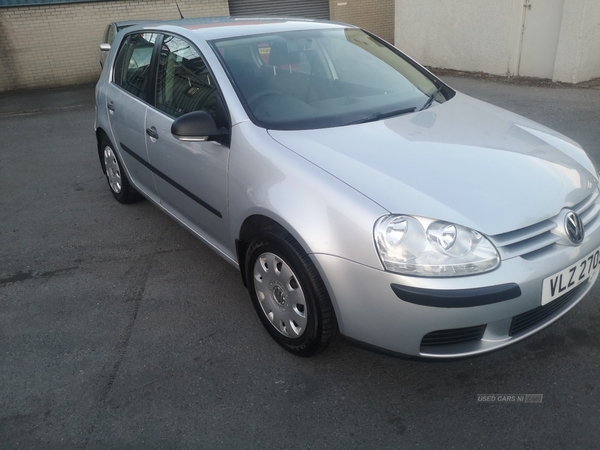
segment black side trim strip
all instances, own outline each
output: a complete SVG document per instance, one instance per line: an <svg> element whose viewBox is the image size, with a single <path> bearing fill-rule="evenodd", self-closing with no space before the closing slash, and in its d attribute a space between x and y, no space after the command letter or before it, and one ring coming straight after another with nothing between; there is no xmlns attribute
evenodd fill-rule
<svg viewBox="0 0 600 450"><path fill-rule="evenodd" d="M150 170L157 175L206 209L218 217L222 219L222 214L215 208L208 204L188 190L160 171L138 155L122 143L120 143L121 148L128 154Z"/></svg>
<svg viewBox="0 0 600 450"><path fill-rule="evenodd" d="M521 295L520 287L515 283L508 283L506 284L472 289L442 290L419 288L392 284L391 287L394 292L401 300L419 305L446 308L461 308L479 306L496 303L516 298Z"/></svg>

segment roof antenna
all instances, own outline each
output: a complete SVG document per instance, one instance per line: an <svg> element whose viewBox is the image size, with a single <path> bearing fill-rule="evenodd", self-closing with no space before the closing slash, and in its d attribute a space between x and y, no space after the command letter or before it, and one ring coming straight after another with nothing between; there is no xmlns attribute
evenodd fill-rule
<svg viewBox="0 0 600 450"><path fill-rule="evenodd" d="M177 0L174 0L178 10L181 19L184 19L184 17L179 6L177 2Z"/></svg>

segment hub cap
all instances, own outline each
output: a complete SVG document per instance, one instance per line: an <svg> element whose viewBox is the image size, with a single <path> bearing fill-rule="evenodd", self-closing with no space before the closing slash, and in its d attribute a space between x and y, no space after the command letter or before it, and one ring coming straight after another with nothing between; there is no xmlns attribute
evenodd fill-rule
<svg viewBox="0 0 600 450"><path fill-rule="evenodd" d="M290 267L279 257L272 253L263 253L256 260L253 270L255 291L264 314L278 331L286 337L295 338L300 337L305 331L307 322L305 297L296 276Z"/></svg>
<svg viewBox="0 0 600 450"><path fill-rule="evenodd" d="M108 182L112 190L117 194L121 192L122 187L122 183L120 171L116 156L113 151L111 147L106 146L103 153L104 157L104 161Z"/></svg>

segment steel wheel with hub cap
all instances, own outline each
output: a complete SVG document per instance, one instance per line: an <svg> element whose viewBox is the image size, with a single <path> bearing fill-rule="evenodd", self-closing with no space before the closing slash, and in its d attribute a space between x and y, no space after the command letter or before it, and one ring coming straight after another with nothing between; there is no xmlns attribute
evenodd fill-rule
<svg viewBox="0 0 600 450"><path fill-rule="evenodd" d="M309 356L325 349L338 332L333 309L326 289L316 269L299 244L283 228L273 227L259 233L248 248L246 262L246 273L250 295L260 319L267 330L278 343L292 353L302 356Z"/></svg>

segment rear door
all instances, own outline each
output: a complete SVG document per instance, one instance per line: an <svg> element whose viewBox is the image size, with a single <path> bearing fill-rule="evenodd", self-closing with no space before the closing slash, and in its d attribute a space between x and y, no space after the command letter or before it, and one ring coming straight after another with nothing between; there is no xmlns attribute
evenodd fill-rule
<svg viewBox="0 0 600 450"><path fill-rule="evenodd" d="M113 144L117 147L119 155L133 184L145 194L158 201L156 189L152 173L149 167L146 145L146 128L145 124L154 78L152 70L152 59L155 43L158 35L154 33L133 33L125 37L120 48L114 65L113 78L107 90L107 106L113 138Z"/></svg>

